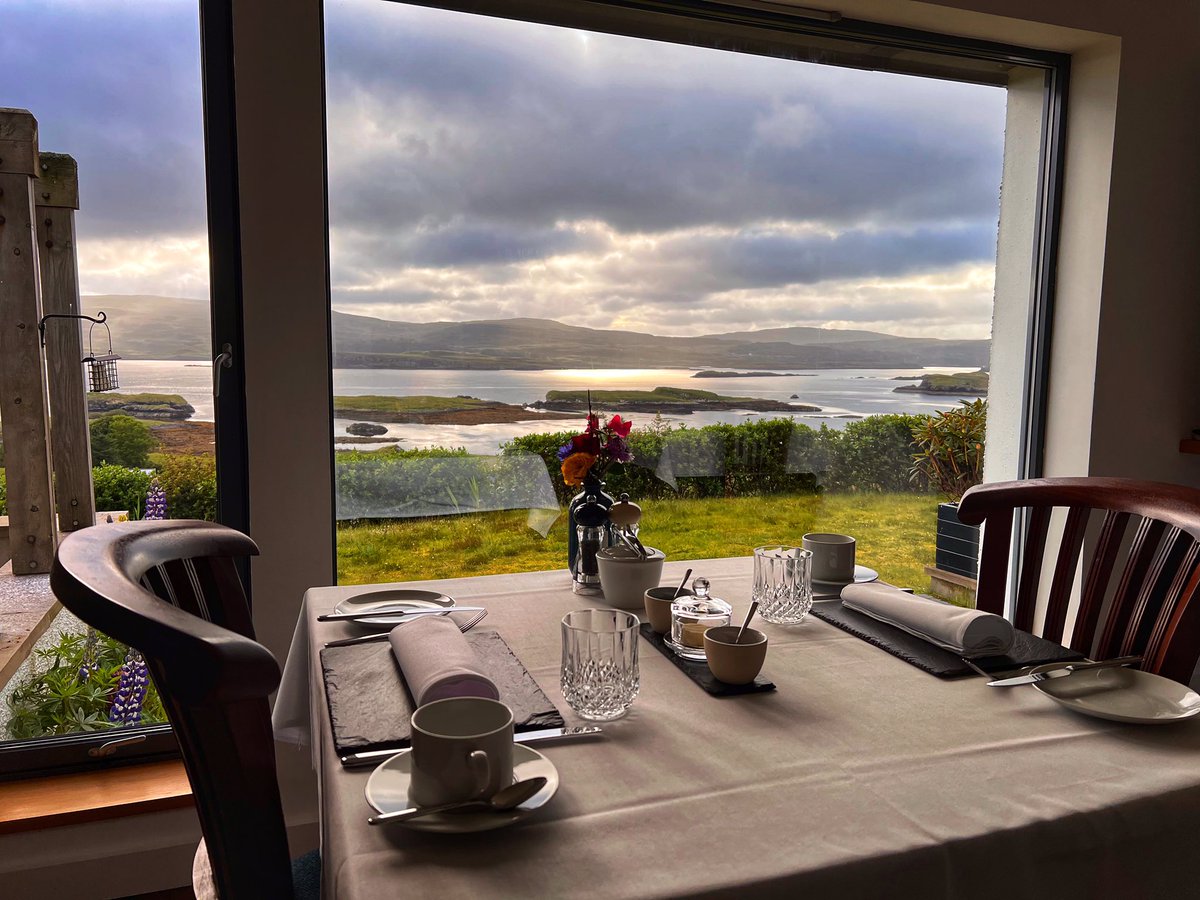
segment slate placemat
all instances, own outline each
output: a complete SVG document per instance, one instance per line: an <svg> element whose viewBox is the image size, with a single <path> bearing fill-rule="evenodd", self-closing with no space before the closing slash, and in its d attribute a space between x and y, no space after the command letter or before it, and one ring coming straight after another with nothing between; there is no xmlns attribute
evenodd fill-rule
<svg viewBox="0 0 1200 900"><path fill-rule="evenodd" d="M404 748L410 745L410 718L415 706L388 641L324 648L320 653L326 694L335 744L339 754L377 749ZM502 701L512 709L516 733L565 725L562 717L500 635L494 631L476 630L466 635L484 670L496 683Z"/></svg>
<svg viewBox="0 0 1200 900"><path fill-rule="evenodd" d="M727 696L774 691L777 686L760 673L752 683L744 685L732 685L718 680L712 673L705 661L685 659L677 654L666 644L665 637L655 632L649 624L642 624L639 629L642 636L704 690L715 696Z"/></svg>
<svg viewBox="0 0 1200 900"><path fill-rule="evenodd" d="M812 609L813 615L864 640L937 677L954 678L978 674L957 655L893 626L842 605L840 599L815 602ZM1027 666L1082 659L1083 655L1052 642L1016 629L1014 645L1006 655L975 658L971 661L987 673L1004 673Z"/></svg>

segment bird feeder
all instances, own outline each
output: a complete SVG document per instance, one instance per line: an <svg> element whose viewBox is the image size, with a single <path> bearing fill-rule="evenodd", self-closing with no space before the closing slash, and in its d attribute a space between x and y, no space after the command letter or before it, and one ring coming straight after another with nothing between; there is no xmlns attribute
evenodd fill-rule
<svg viewBox="0 0 1200 900"><path fill-rule="evenodd" d="M53 318L67 318L91 321L88 338L88 355L81 360L88 368L88 388L90 392L106 392L118 389L119 383L116 361L122 358L113 351L111 331L106 323L106 314L101 310L95 318L84 315L51 314L43 317L39 323L39 327L43 348L45 344L45 330L47 320ZM97 356L94 351L93 338L94 327L98 324L105 328L108 341L108 353Z"/></svg>

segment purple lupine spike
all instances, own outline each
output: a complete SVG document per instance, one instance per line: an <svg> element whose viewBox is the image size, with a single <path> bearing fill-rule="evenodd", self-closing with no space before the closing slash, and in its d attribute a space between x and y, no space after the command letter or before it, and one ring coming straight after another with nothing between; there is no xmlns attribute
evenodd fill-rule
<svg viewBox="0 0 1200 900"><path fill-rule="evenodd" d="M121 667L118 686L110 707L109 721L115 725L129 727L139 723L148 681L148 673L144 658L136 649L130 648Z"/></svg>
<svg viewBox="0 0 1200 900"><path fill-rule="evenodd" d="M159 482L156 476L152 481L145 502L145 509L143 518L149 520L163 520L167 518L167 507L165 491Z"/></svg>

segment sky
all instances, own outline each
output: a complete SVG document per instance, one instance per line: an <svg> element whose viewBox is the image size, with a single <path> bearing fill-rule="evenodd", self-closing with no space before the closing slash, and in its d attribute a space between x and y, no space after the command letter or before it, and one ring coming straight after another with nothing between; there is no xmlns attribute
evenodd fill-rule
<svg viewBox="0 0 1200 900"><path fill-rule="evenodd" d="M1006 96L1003 89L853 70L438 11L377 0L326 0L329 179L333 305L338 310L411 322L537 316L592 327L693 334L794 325L861 328L920 336L982 338L989 336ZM197 13L194 2L167 0L133 6L123 0L0 2L0 104L30 108L39 120L42 148L75 154L81 167L80 274L84 292L205 297L207 277ZM39 50L52 42L72 52L49 57Z"/></svg>

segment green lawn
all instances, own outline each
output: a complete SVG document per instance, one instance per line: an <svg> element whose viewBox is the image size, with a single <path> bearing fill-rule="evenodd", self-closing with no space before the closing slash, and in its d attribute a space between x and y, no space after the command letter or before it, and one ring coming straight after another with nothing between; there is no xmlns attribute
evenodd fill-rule
<svg viewBox="0 0 1200 900"><path fill-rule="evenodd" d="M809 495L645 501L642 536L646 544L663 549L670 560L750 555L754 547L775 542L798 546L805 532L834 531L852 534L858 539L858 562L876 568L885 581L923 591L930 587L922 566L933 563L937 495L891 494L832 494L820 496ZM566 567L566 516L560 518L545 540L527 527L525 512L513 511L368 524L338 526L338 578L342 585L529 571Z"/></svg>
<svg viewBox="0 0 1200 900"><path fill-rule="evenodd" d="M362 396L335 396L333 400L335 413L347 411L366 412L428 412L464 410L495 405L493 401L488 401L467 397L458 397L454 398L422 395L404 396L360 395Z"/></svg>

